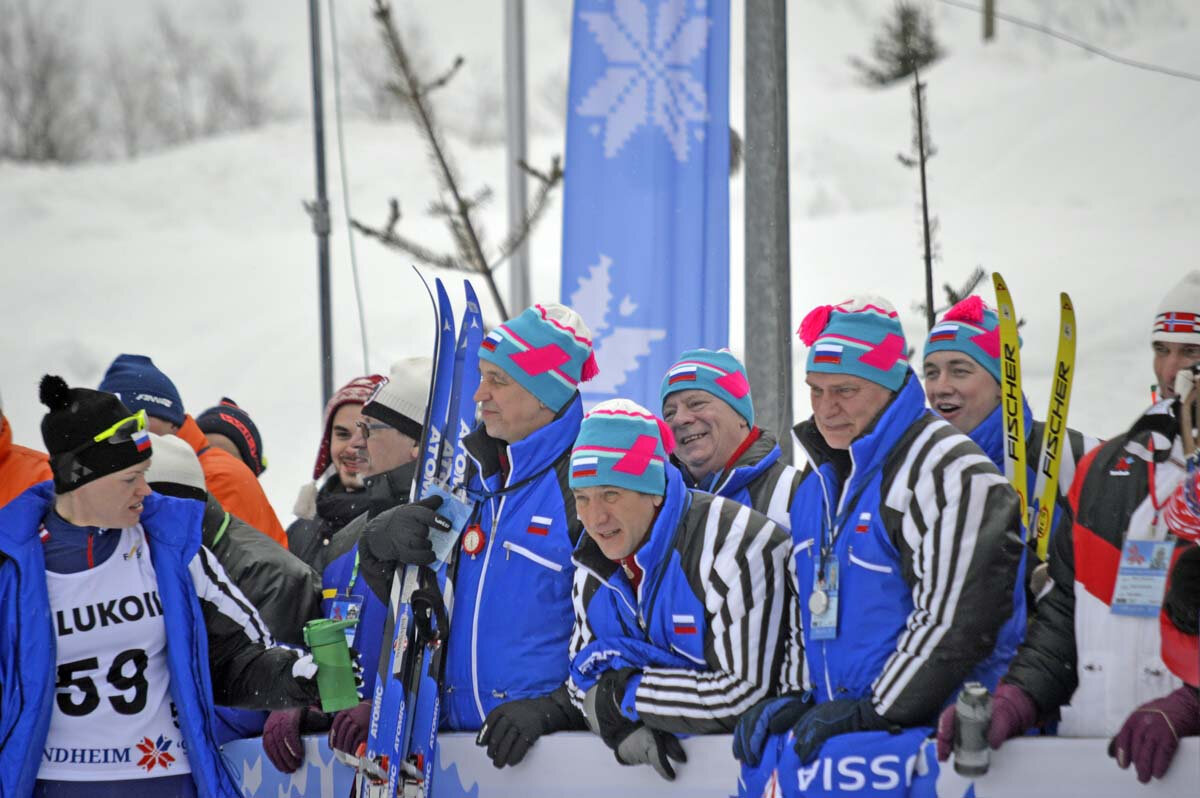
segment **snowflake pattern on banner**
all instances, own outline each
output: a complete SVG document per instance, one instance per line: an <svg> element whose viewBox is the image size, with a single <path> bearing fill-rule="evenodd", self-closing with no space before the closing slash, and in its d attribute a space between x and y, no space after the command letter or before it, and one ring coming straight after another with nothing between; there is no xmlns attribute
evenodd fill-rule
<svg viewBox="0 0 1200 798"><path fill-rule="evenodd" d="M598 123L589 129L597 136L603 129L605 158L613 158L638 129L646 125L658 127L666 137L677 160L682 163L689 158L689 123L700 123L695 132L697 139L703 139L708 103L704 83L692 73L693 65L703 66L702 56L708 44L710 22L703 14L704 2L697 3L701 16L687 16L685 0L665 0L659 5L651 28L651 12L644 0L614 0L612 13L587 12L580 14L607 60L606 70L589 89L575 110L582 116L603 118L603 128Z"/></svg>

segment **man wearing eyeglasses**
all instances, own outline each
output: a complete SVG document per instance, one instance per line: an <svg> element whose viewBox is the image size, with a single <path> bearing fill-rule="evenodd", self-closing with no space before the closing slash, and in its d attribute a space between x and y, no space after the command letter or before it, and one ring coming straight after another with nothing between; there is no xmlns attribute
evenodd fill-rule
<svg viewBox="0 0 1200 798"><path fill-rule="evenodd" d="M222 758L214 734L214 704L263 709L310 704L319 698L311 656L276 646L264 623L209 550L201 546L203 503L153 493L145 480L153 450L143 411L134 414L113 394L68 386L61 378L47 375L41 383L41 401L50 408L41 425L54 480L35 485L0 511L0 652L0 795L44 798L210 796L240 794L236 778Z"/></svg>
<svg viewBox="0 0 1200 798"><path fill-rule="evenodd" d="M387 609L361 578L358 543L368 520L386 510L408 503L422 431L433 363L428 357L412 357L395 363L388 379L379 383L364 404L348 445L357 449L365 495L365 511L333 535L318 559L318 569L322 571L323 611L326 618L358 617L360 622L346 633L353 638L350 642L366 663L364 695L372 696L377 669L369 667L378 661ZM264 750L280 772L294 772L303 765L302 727L308 728L303 709L275 711L268 717L263 734ZM334 715L329 741L334 748L352 754L366 738L372 702L368 700Z"/></svg>

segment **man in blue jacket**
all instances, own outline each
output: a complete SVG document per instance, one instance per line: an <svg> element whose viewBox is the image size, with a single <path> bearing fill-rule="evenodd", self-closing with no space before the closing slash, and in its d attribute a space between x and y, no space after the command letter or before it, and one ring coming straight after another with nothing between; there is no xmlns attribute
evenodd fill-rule
<svg viewBox="0 0 1200 798"><path fill-rule="evenodd" d="M728 350L695 349L684 352L665 374L661 386L662 417L668 424L677 444L671 461L679 467L687 485L753 507L787 530L790 525L789 512L792 498L800 482L800 471L782 461L780 448L773 433L756 426L750 385L743 364Z"/></svg>
<svg viewBox="0 0 1200 798"><path fill-rule="evenodd" d="M480 383L475 395L483 422L464 439L469 456L468 494L475 502L473 517L463 535L454 578L454 597L441 702L443 727L454 730L480 730L479 740L497 766L518 763L539 735L557 730L583 727L583 718L571 704L565 688L568 664L566 653L572 626L572 552L582 532L567 483L568 460L583 414L577 385L597 374L589 330L578 314L563 305L537 304L491 331L480 346ZM435 560L428 534L441 500L436 497L384 512L366 526L360 545L362 574L378 597L387 602L394 568L401 563L428 565Z"/></svg>
<svg viewBox="0 0 1200 798"><path fill-rule="evenodd" d="M785 668L785 681L797 694L760 703L744 717L735 736L735 753L746 764L756 765L768 735L792 729L801 763L815 761L825 740L836 735L930 725L964 679L995 647L998 631L1012 614L1014 587L1023 546L1017 496L994 465L967 437L926 409L920 384L906 360L906 345L897 314L885 300L865 296L836 306L821 306L807 315L799 333L809 349L806 373L814 416L795 428L809 458L808 472L792 505L792 524L800 626L803 630L803 651L792 649Z"/></svg>
<svg viewBox="0 0 1200 798"><path fill-rule="evenodd" d="M570 483L587 536L575 550L575 626L571 641L572 673L569 688L592 728L625 764L648 764L670 781L675 775L670 759L685 760L676 735L731 732L739 716L777 688L789 633L786 606L795 600L789 590L790 535L762 514L731 500L687 488L678 469L666 461L674 442L665 424L631 400L617 399L600 403L585 416L572 456Z"/></svg>
<svg viewBox="0 0 1200 798"><path fill-rule="evenodd" d="M145 477L152 451L143 413L133 414L113 394L70 387L59 377L46 376L41 383L41 401L50 408L41 425L55 480L34 486L0 511L0 703L0 797L38 798L210 796L231 797L241 794L214 739L214 702L261 709L310 703L318 698L311 657L277 647L257 613L201 542L204 503L152 494Z"/></svg>

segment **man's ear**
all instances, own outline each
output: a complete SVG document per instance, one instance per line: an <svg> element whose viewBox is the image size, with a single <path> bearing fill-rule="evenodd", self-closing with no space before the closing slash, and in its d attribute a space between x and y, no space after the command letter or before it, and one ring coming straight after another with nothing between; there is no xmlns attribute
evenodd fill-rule
<svg viewBox="0 0 1200 798"><path fill-rule="evenodd" d="M660 495L653 495L652 502L655 507L661 507L664 501L664 496Z"/></svg>

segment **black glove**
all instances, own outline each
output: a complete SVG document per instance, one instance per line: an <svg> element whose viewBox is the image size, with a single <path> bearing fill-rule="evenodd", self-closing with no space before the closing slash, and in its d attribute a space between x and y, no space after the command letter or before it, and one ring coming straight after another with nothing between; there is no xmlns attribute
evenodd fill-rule
<svg viewBox="0 0 1200 798"><path fill-rule="evenodd" d="M610 748L616 751L622 741L636 730L640 724L626 717L621 710L621 704L629 679L640 671L634 668L605 671L594 686L589 689L585 697L584 711L588 724L592 731L599 735Z"/></svg>
<svg viewBox="0 0 1200 798"><path fill-rule="evenodd" d="M626 765L649 764L666 780L673 781L676 775L670 760L682 763L687 761L686 755L680 742L673 734L652 729L638 722L632 733L626 736L616 748L615 755L618 762Z"/></svg>
<svg viewBox="0 0 1200 798"><path fill-rule="evenodd" d="M477 736L476 745L486 746L488 756L497 768L518 764L540 736L551 732L584 728L584 718L570 702L564 685L550 695L531 699L518 699L498 705L487 716Z"/></svg>
<svg viewBox="0 0 1200 798"><path fill-rule="evenodd" d="M367 522L359 542L360 564L368 585L380 600L387 604L390 597L391 583L396 567L403 564L428 565L434 562L435 558L429 536L429 527L435 526L444 531L451 529L450 521L434 513L442 504L441 496L431 496L419 502L400 506L384 512Z"/></svg>
<svg viewBox="0 0 1200 798"><path fill-rule="evenodd" d="M802 764L806 765L815 760L826 740L834 736L852 732L885 730L894 734L900 731L900 727L890 723L876 712L870 696L860 699L840 699L819 704L805 713L793 728L796 741L794 748Z"/></svg>
<svg viewBox="0 0 1200 798"><path fill-rule="evenodd" d="M793 727L804 713L815 706L811 692L806 692L801 695L793 694L766 698L757 703L739 719L733 735L733 753L735 758L752 767L758 767L768 736L779 734Z"/></svg>

